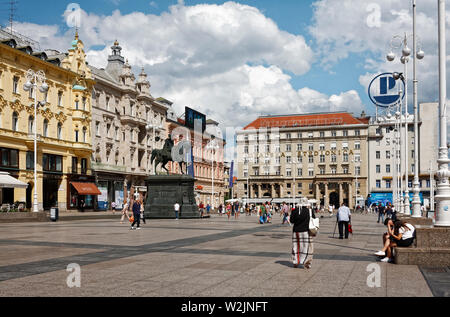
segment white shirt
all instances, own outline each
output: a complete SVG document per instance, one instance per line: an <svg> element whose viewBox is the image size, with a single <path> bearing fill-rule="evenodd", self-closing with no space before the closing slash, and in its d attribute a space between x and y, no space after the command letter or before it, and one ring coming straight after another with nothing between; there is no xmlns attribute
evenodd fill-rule
<svg viewBox="0 0 450 317"><path fill-rule="evenodd" d="M350 219L351 213L349 208L345 206L343 206L339 208L338 213L338 217L339 221L343 221L346 222L350 221Z"/></svg>
<svg viewBox="0 0 450 317"><path fill-rule="evenodd" d="M402 240L407 240L405 239L413 238L413 236L415 229L412 225L407 223L406 226L411 230L408 230L403 227L402 226L399 230L399 233L402 234Z"/></svg>
<svg viewBox="0 0 450 317"><path fill-rule="evenodd" d="M177 203L174 205L175 211L179 211L180 207L181 206Z"/></svg>

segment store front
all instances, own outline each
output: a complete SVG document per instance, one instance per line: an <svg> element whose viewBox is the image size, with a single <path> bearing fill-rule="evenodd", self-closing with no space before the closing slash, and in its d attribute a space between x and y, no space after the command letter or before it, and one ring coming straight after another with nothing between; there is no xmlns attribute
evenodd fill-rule
<svg viewBox="0 0 450 317"><path fill-rule="evenodd" d="M67 185L68 203L68 209L75 210L95 209L94 208L97 200L97 196L100 196L102 194L98 188L95 183L95 178L91 176L85 175L72 175L68 175Z"/></svg>

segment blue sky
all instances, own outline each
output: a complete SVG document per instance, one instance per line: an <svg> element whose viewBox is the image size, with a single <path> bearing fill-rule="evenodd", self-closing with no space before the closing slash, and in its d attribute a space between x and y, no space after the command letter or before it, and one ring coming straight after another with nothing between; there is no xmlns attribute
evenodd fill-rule
<svg viewBox="0 0 450 317"><path fill-rule="evenodd" d="M144 67L150 76L153 92L174 102L179 111L187 104L216 118L227 117L229 113L236 113L225 124L245 124L260 114L274 114L349 110L359 115L362 110L374 115L375 111L367 95L367 83L380 72L402 71L400 63L387 64L384 57L388 50L387 43L393 34L412 31L410 1L368 0L244 0L232 2L205 0L186 0L181 3L175 0L85 0L77 2L86 14L80 35L87 45L86 49L91 64L99 67L109 53L109 46L117 36L124 48L123 53L137 70ZM63 15L70 1L31 0L18 0L15 28L31 37L39 37L46 47L68 42L74 31L67 27ZM419 79L419 101L437 101L436 55L437 51L437 23L429 23L436 20L436 0L423 0L418 5L419 19L418 23L419 35L427 45L427 57L419 66L422 75ZM170 38L158 36L194 12L203 19L228 19L244 26L233 35L238 37L249 29L249 35L231 49L225 45L215 50L208 44L219 45L229 39L219 36L228 26L214 24L214 21L206 21L212 32L198 25L192 26L192 21L168 33ZM377 27L368 27L367 20L374 4L379 13L381 25ZM183 27L187 27L186 36L207 41L193 44L179 34L185 31ZM7 5L3 4L0 20L4 26L8 19ZM258 8L257 14L242 11L242 5ZM130 22L139 21L146 24L147 29L135 28ZM136 33L152 42L140 48L141 39L136 38ZM272 29L269 18L276 24L276 30ZM145 17L133 14L137 12L145 13ZM254 57L250 45L255 47ZM231 61L221 61L224 56ZM262 32L257 31L260 22ZM235 86L229 83L237 79ZM267 48L272 44L279 47ZM266 31L272 34L264 37ZM173 42L172 47L165 42Z"/></svg>

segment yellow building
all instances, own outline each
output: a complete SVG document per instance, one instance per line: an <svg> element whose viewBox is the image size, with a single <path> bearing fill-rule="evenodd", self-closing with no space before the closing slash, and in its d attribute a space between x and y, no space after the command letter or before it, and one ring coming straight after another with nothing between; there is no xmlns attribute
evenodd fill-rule
<svg viewBox="0 0 450 317"><path fill-rule="evenodd" d="M34 188L34 126L38 133L37 149L37 187L39 211L58 206L60 211L77 208L82 200L86 203L86 209L92 205L94 196L83 196L83 194L95 194L95 188L89 184L95 182L90 171L90 164L92 152L91 139L91 94L94 83L90 70L86 62L83 42L76 35L68 52L62 54L56 51L36 52L19 37L0 39L0 171L6 171L21 181L29 184L28 189L3 189L0 198L2 204L23 203L28 209L32 209ZM27 81L27 73L31 68L34 72L43 71L49 88L47 94L36 90L38 102L46 100L45 105L38 108L37 117L34 119L34 90L24 91L24 85ZM92 193L85 190L92 187ZM78 184L85 183L85 187Z"/></svg>

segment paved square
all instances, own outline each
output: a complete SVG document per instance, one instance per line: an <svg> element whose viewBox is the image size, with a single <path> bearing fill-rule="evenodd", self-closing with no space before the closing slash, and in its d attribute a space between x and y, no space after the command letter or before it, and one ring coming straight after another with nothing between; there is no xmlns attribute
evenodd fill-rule
<svg viewBox="0 0 450 317"><path fill-rule="evenodd" d="M320 234L315 239L315 250L312 270L294 269L291 263L291 227L282 224L279 215L275 215L272 224L258 225L256 216L242 216L237 220L215 215L211 219L193 220L150 220L138 231L130 231L128 225L119 223L119 219L65 221L52 223L2 224L0 228L0 296L137 296L206 297L315 296L434 296L429 285L433 285L432 272L428 283L418 266L400 266L378 262L373 253L381 247L381 235L386 228L376 222L375 215L353 215L354 235L348 240L340 240L332 237L335 225L335 218L322 218ZM81 265L81 288L68 288L66 281L70 273L66 269L71 262ZM370 274L367 269L372 262L380 266L380 287L369 288L367 281ZM445 296L445 291L434 295ZM448 281L449 272L445 271L445 275Z"/></svg>

